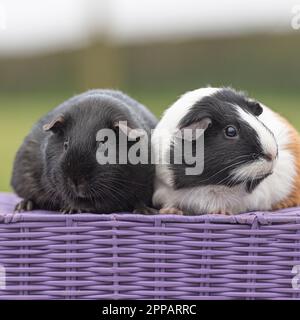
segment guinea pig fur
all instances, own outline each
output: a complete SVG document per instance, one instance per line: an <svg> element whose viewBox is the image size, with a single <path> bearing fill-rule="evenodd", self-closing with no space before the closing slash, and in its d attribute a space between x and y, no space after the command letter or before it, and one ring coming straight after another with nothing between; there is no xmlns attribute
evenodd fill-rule
<svg viewBox="0 0 300 320"><path fill-rule="evenodd" d="M126 120L129 129L142 129L149 136L149 142L147 146L150 151L150 133L157 123L156 118L146 107L119 91L107 90L92 90L69 99L49 113L39 121L34 126L17 153L14 165L12 180L12 185L17 194L24 200L17 205L16 211L36 209L58 210L68 213L83 212L106 213L137 210L141 211L151 205L153 190L154 166L150 164L99 164L96 156L99 145L96 136L100 129L112 129L117 132L120 128L115 124Z"/></svg>
<svg viewBox="0 0 300 320"><path fill-rule="evenodd" d="M236 214L249 211L264 210L273 210L300 205L300 137L297 131L283 118L267 107L230 88L214 88L208 87L186 93L165 112L154 132L152 142L152 147L157 158L155 185L153 200L154 206L161 209L161 213L196 214L210 213L215 214ZM165 154L156 149L161 145L175 153L177 147L174 137L177 131L186 128L196 128L198 126L204 129L204 171L198 175L185 175L186 164L166 163ZM203 128L203 119L207 121Z"/></svg>

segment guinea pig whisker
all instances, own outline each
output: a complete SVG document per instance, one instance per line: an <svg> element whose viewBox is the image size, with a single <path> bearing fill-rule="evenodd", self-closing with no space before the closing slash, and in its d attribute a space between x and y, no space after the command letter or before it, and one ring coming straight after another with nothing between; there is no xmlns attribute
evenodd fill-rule
<svg viewBox="0 0 300 320"><path fill-rule="evenodd" d="M231 187L237 182L239 182L239 184L247 184L248 181L249 183L249 178L251 179L250 182L252 183L254 182L256 178L255 177L255 169L253 168L249 168L249 171L247 176L246 177L241 174L240 175L236 175L234 179L232 179L229 185Z"/></svg>
<svg viewBox="0 0 300 320"><path fill-rule="evenodd" d="M131 181L119 179L111 179L110 182L114 182L114 183L119 185L123 187L130 185L137 186L143 186L141 187L149 186L149 184L144 184Z"/></svg>
<svg viewBox="0 0 300 320"><path fill-rule="evenodd" d="M234 160L243 159L243 158L248 159L250 159L251 155L248 154L246 155L237 156Z"/></svg>
<svg viewBox="0 0 300 320"><path fill-rule="evenodd" d="M143 183L134 182L129 180L124 179L117 177L113 177L107 176L107 180L109 181L118 182L124 182L124 186L129 184L143 186L148 186L148 184L146 183L143 184Z"/></svg>
<svg viewBox="0 0 300 320"><path fill-rule="evenodd" d="M91 189L90 188L89 192L87 192L86 196L88 200L94 203L95 202L95 198L94 194L93 194Z"/></svg>
<svg viewBox="0 0 300 320"><path fill-rule="evenodd" d="M218 182L217 185L220 185L221 184L228 179L230 179L232 180L228 182L230 183L228 184L230 187L237 181L239 180L237 178L235 182L235 180L236 179L232 179L229 177L225 177L225 178ZM243 160L244 161L240 161L233 164L224 168L223 171L229 169L231 167L245 163L247 163L247 161ZM218 174L222 172L220 171L219 171ZM234 182L232 182L233 180Z"/></svg>
<svg viewBox="0 0 300 320"><path fill-rule="evenodd" d="M228 176L226 177L217 183L217 185L221 185L223 183L227 180L229 180L227 184L228 187L232 187L233 186L235 182L232 180L230 176Z"/></svg>
<svg viewBox="0 0 300 320"><path fill-rule="evenodd" d="M104 192L110 191L110 196L120 205L122 205L122 203L119 197L116 196L116 194L119 196L124 200L128 199L124 196L126 195L119 194L121 193L116 189L113 188L107 184L104 185L106 186L101 186L104 188L100 191ZM98 189L100 190L100 188Z"/></svg>
<svg viewBox="0 0 300 320"><path fill-rule="evenodd" d="M52 209L54 205L54 200L56 197L56 196L53 190L49 188L45 191L45 195L46 197L41 201L40 205L43 207L47 208Z"/></svg>
<svg viewBox="0 0 300 320"><path fill-rule="evenodd" d="M239 165L243 163L246 163L245 160L242 160L227 166L217 172L208 178L203 180L198 181L201 182L205 182L209 180L214 177L218 176L221 173L237 165ZM227 178L226 176L226 178L221 181L228 179ZM218 182L217 184L219 184Z"/></svg>
<svg viewBox="0 0 300 320"><path fill-rule="evenodd" d="M126 197L125 193L123 194L121 190L116 188L111 185L105 185L105 189L106 188L111 191L114 192L121 197L121 198L126 199Z"/></svg>
<svg viewBox="0 0 300 320"><path fill-rule="evenodd" d="M111 188L109 189L113 191L111 192L115 192L120 198L121 199L125 200L126 201L128 199L127 192L122 192L122 190L114 188L115 187L110 186Z"/></svg>
<svg viewBox="0 0 300 320"><path fill-rule="evenodd" d="M238 174L236 175L230 179L229 183L229 187L230 187L234 186L238 181L240 185L241 184L242 184L246 182L246 181L245 177L242 176Z"/></svg>
<svg viewBox="0 0 300 320"><path fill-rule="evenodd" d="M95 203L95 199L99 198L102 200L100 201L105 201L104 193L106 196L107 194L107 190L108 190L107 186L103 187L103 185L96 185L91 191L93 195L93 200ZM116 203L120 204L120 202L118 198L113 194L110 191L109 194L116 202Z"/></svg>

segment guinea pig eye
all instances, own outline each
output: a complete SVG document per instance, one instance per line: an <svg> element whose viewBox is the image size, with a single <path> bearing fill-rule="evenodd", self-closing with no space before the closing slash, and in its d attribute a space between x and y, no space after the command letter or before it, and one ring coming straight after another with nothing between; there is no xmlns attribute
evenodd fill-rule
<svg viewBox="0 0 300 320"><path fill-rule="evenodd" d="M228 138L236 138L238 135L238 130L233 126L229 126L225 128L225 136Z"/></svg>
<svg viewBox="0 0 300 320"><path fill-rule="evenodd" d="M64 145L63 146L65 151L67 151L69 147L69 139L64 141Z"/></svg>

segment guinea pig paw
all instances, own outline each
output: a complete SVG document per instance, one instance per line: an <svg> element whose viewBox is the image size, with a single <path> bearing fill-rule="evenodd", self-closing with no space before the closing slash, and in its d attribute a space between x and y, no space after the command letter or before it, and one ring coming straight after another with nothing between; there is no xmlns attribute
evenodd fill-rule
<svg viewBox="0 0 300 320"><path fill-rule="evenodd" d="M78 214L83 212L79 209L71 208L65 208L67 209L63 209L62 208L61 213L65 215Z"/></svg>
<svg viewBox="0 0 300 320"><path fill-rule="evenodd" d="M15 206L14 213L19 213L23 212L32 211L34 207L34 202L30 200L26 200L26 199L21 201Z"/></svg>
<svg viewBox="0 0 300 320"><path fill-rule="evenodd" d="M173 207L171 208L163 208L159 210L159 214L169 214L180 215L184 215L184 212L177 208Z"/></svg>
<svg viewBox="0 0 300 320"><path fill-rule="evenodd" d="M160 213L159 212L158 210L147 206L143 206L145 207L140 207L135 209L133 212L135 214L153 215Z"/></svg>
<svg viewBox="0 0 300 320"><path fill-rule="evenodd" d="M221 210L217 212L216 213L216 214L223 215L227 215L228 216L234 214L228 210L223 209L225 210Z"/></svg>

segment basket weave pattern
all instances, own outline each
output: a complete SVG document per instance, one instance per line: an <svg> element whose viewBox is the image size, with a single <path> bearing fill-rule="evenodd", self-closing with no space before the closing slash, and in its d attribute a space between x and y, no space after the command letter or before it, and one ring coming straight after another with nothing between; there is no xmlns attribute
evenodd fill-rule
<svg viewBox="0 0 300 320"><path fill-rule="evenodd" d="M30 213L12 214L12 209L18 199L12 195L0 194L0 265L6 268L6 290L0 290L0 299L300 299L300 291L292 287L293 267L300 264L300 208L294 208L275 213L252 213L235 216L207 215L186 217L178 216L149 216L126 214L95 215L91 214L64 215L50 212L36 211Z"/></svg>

